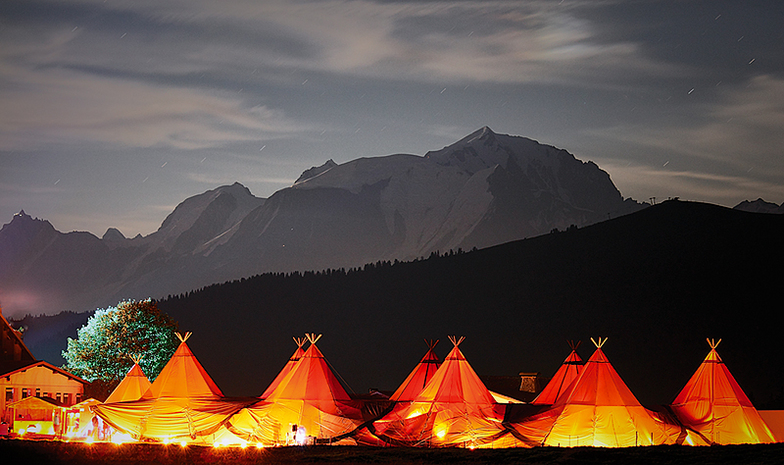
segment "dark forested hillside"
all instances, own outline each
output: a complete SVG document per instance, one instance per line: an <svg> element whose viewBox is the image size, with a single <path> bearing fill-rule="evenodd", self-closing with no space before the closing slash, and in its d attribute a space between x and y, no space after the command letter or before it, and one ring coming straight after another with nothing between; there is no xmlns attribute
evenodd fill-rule
<svg viewBox="0 0 784 465"><path fill-rule="evenodd" d="M267 274L207 288L160 302L160 308L178 320L182 329L195 332L188 344L217 382L230 395L259 395L295 349L290 337L308 332L324 333L318 346L350 387L359 392L371 387L393 390L427 350L422 338L441 338L437 353L443 357L449 349L448 334L467 335L461 349L479 375L515 375L521 371L539 371L549 377L569 352L566 339L584 340L579 352L586 359L594 350L589 337L610 337L604 352L642 403L669 403L709 351L705 337L723 338L719 352L744 389L759 407L781 406L783 381L780 324L784 216L749 213L706 204L670 201L636 213L584 228L559 232L476 251L438 256L407 263L379 263L358 269L299 274Z"/></svg>

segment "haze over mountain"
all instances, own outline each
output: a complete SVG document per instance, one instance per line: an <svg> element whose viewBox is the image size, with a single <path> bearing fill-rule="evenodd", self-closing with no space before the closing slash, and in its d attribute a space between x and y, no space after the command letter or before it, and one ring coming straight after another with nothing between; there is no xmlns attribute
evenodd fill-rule
<svg viewBox="0 0 784 465"><path fill-rule="evenodd" d="M101 239L84 232L59 233L51 224L20 212L0 230L0 304L8 315L87 311L111 305L125 298L166 297L215 283L265 272L353 267L380 260L408 260L440 251L486 247L575 225L582 226L643 208L637 201L624 200L607 173L591 162L582 162L568 152L521 137L495 134L486 126L448 147L419 156L402 154L358 159L339 165L330 160L303 173L293 186L280 190L267 199L257 198L239 183L220 187L186 199L167 217L157 231L145 237L125 238L119 230L109 228Z"/></svg>

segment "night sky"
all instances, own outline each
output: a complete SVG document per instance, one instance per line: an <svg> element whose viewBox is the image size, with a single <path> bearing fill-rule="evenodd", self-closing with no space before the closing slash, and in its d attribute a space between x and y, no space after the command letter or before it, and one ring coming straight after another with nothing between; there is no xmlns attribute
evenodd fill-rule
<svg viewBox="0 0 784 465"><path fill-rule="evenodd" d="M486 125L496 132L525 136L568 150L581 160L592 160L609 173L623 196L643 200L674 196L732 206L745 199L784 200L784 2L738 1L402 1L6 0L0 3L0 223L7 223L18 210L49 220L61 231L87 230L101 236L108 227L117 227L127 236L152 233L180 200L236 180L263 198L293 183L303 170L332 159L339 164L360 157L435 151Z"/></svg>

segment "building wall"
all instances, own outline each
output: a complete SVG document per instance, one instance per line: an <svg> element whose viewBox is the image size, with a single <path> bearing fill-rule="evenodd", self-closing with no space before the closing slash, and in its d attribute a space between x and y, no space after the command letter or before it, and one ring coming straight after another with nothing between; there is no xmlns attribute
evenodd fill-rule
<svg viewBox="0 0 784 465"><path fill-rule="evenodd" d="M50 397L62 402L68 406L72 405L81 401L84 387L82 383L44 366L36 366L0 378L0 415L7 423L10 419L6 417L6 404L17 401L29 396Z"/></svg>

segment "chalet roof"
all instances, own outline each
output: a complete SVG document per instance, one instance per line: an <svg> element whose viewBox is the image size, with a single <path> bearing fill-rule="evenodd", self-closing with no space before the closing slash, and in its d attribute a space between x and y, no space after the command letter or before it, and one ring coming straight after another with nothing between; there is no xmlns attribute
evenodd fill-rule
<svg viewBox="0 0 784 465"><path fill-rule="evenodd" d="M42 361L23 361L1 364L0 365L0 377L5 377L37 367L43 367L48 369L57 374L60 374L83 384L89 384L87 381L63 369L49 363L50 362Z"/></svg>
<svg viewBox="0 0 784 465"><path fill-rule="evenodd" d="M35 361L35 358L24 343L19 332L14 329L5 318L0 310L0 367L6 362L23 361ZM14 352L12 348L15 346L19 347L21 353L18 359L14 357Z"/></svg>

